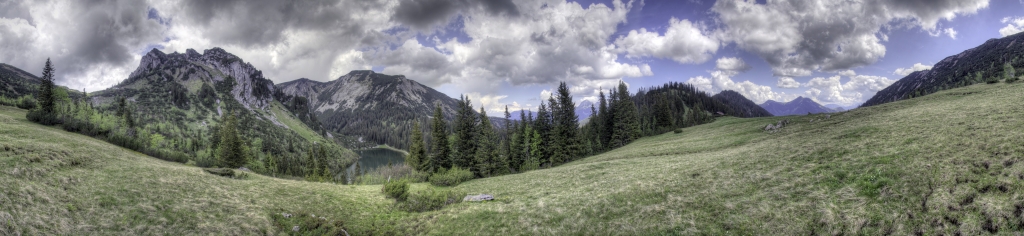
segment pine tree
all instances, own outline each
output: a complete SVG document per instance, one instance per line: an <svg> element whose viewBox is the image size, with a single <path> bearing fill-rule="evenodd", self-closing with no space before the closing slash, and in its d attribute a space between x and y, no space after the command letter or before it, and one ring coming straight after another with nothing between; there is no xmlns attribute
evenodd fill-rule
<svg viewBox="0 0 1024 236"><path fill-rule="evenodd" d="M595 138L597 145L596 150L599 152L603 151L607 149L607 145L610 138L610 130L607 124L610 119L608 108L607 99L603 90L599 91L599 105L598 110L595 117L591 118L591 123L595 128L597 133Z"/></svg>
<svg viewBox="0 0 1024 236"><path fill-rule="evenodd" d="M657 127L664 129L668 129L674 127L673 121L671 115L671 110L669 100L665 94L659 94L657 102L655 104L655 108L654 114L656 114L656 121Z"/></svg>
<svg viewBox="0 0 1024 236"><path fill-rule="evenodd" d="M433 144L432 144L430 161L422 164L424 164L423 168L428 171L431 172L438 170L441 168L450 168L451 164L449 161L450 150L449 149L447 129L444 119L440 104L436 104L433 118L432 133L432 138Z"/></svg>
<svg viewBox="0 0 1024 236"><path fill-rule="evenodd" d="M473 111L471 101L463 95L458 103L459 109L456 114L454 130L456 141L452 153L453 166L457 166L465 168L471 168L475 166L473 156L476 150L476 136L478 132L476 131L477 121L477 117Z"/></svg>
<svg viewBox="0 0 1024 236"><path fill-rule="evenodd" d="M232 112L226 117L219 131L220 140L218 150L218 157L224 167L233 168L238 168L246 164L248 158L246 153L243 148L243 143L237 131L237 120L235 114Z"/></svg>
<svg viewBox="0 0 1024 236"><path fill-rule="evenodd" d="M38 97L41 109L47 114L53 113L55 109L56 101L54 94L55 85L54 80L54 68L52 64L50 59L48 58L44 66L43 74L42 80L39 86Z"/></svg>
<svg viewBox="0 0 1024 236"><path fill-rule="evenodd" d="M421 164L429 161L426 156L420 123L416 121L413 126L413 133L410 142L409 154L406 163L415 170L420 171L424 171L423 167L430 164Z"/></svg>
<svg viewBox="0 0 1024 236"><path fill-rule="evenodd" d="M542 101L538 109L538 114L533 126L535 131L540 134L538 140L532 140L535 142L540 142L540 146L533 148L538 153L536 157L542 165L543 164L549 162L552 144L551 129L551 117L544 102Z"/></svg>
<svg viewBox="0 0 1024 236"><path fill-rule="evenodd" d="M474 158L475 165L470 169L479 176L484 177L490 177L498 166L496 155L497 147L494 141L494 134L493 127L489 119L487 118L485 109L481 106L480 113L481 123L477 128L478 133L475 140L477 143Z"/></svg>
<svg viewBox="0 0 1024 236"><path fill-rule="evenodd" d="M552 153L552 164L559 164L574 160L583 154L583 143L579 136L579 126L578 117L575 113L575 105L565 82L561 82L554 97L550 99L552 114L552 119L554 126L554 132L552 137L555 144Z"/></svg>
<svg viewBox="0 0 1024 236"><path fill-rule="evenodd" d="M636 106L630 97L628 89L624 82L620 81L618 90L616 93L615 117L614 128L612 136L612 147L619 147L624 146L639 137L640 133L640 117Z"/></svg>
<svg viewBox="0 0 1024 236"><path fill-rule="evenodd" d="M612 140L615 128L615 124L619 118L616 113L616 107L618 104L618 97L617 93L613 90L609 89L609 93L610 98L608 104L608 108L603 118L604 125L602 137L602 143L606 146L604 146L603 150L609 150L615 147Z"/></svg>

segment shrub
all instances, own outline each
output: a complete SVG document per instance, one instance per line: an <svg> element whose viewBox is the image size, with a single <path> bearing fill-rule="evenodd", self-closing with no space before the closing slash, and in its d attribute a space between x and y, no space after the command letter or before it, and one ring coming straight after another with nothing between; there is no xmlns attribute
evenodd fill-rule
<svg viewBox="0 0 1024 236"><path fill-rule="evenodd" d="M344 228L344 223L340 220L334 219L330 219L326 217L306 212L298 212L294 214L282 213L275 213L271 215L271 219L280 232L286 232L292 235L348 235ZM300 227L298 233L291 230L296 226Z"/></svg>
<svg viewBox="0 0 1024 236"><path fill-rule="evenodd" d="M439 190L431 188L409 194L408 199L404 202L398 204L399 208L411 212L422 212L441 209L445 206L461 202L462 198L465 194L451 189Z"/></svg>
<svg viewBox="0 0 1024 236"><path fill-rule="evenodd" d="M682 128L678 128L674 130L674 133L678 134L683 132L683 129Z"/></svg>
<svg viewBox="0 0 1024 236"><path fill-rule="evenodd" d="M17 107L23 109L29 110L33 109L37 107L37 102L34 97L26 95L18 99L17 103Z"/></svg>
<svg viewBox="0 0 1024 236"><path fill-rule="evenodd" d="M399 180L395 181L391 181L383 185L382 191L386 197L395 199L398 201L404 201L407 199L409 186L408 181L404 180Z"/></svg>
<svg viewBox="0 0 1024 236"><path fill-rule="evenodd" d="M429 181L432 185L439 186L454 186L466 181L473 179L474 175L472 172L466 169L463 169L456 166L449 170L442 169L438 172L429 177Z"/></svg>

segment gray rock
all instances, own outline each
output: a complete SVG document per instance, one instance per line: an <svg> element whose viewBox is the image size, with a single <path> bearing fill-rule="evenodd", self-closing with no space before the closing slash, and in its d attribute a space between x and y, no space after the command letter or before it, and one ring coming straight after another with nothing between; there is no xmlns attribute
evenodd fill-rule
<svg viewBox="0 0 1024 236"><path fill-rule="evenodd" d="M293 226L292 231L295 232L299 232L300 228L300 227L296 225L297 226Z"/></svg>
<svg viewBox="0 0 1024 236"><path fill-rule="evenodd" d="M492 195L488 194L481 194L477 195L468 195L465 197L464 197L463 201L489 201L494 200L494 197Z"/></svg>
<svg viewBox="0 0 1024 236"><path fill-rule="evenodd" d="M291 218L292 216L292 214L285 213L281 213L281 215L285 218Z"/></svg>
<svg viewBox="0 0 1024 236"><path fill-rule="evenodd" d="M251 172L251 170L245 167L241 167L239 168L238 169L238 170L247 172Z"/></svg>

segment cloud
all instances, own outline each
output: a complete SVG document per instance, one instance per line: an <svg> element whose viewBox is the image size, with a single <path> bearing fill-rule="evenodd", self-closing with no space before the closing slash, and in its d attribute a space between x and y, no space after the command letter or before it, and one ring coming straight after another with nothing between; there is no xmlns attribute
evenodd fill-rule
<svg viewBox="0 0 1024 236"><path fill-rule="evenodd" d="M148 17L149 8L144 2L111 0L90 2L74 1L6 1L0 4L0 32L0 60L11 64L34 74L39 75L47 58L51 58L55 66L57 83L79 89L85 87L93 91L105 87L96 85L109 85L125 79L139 59L137 52L145 49L149 44L160 40L163 27L159 21ZM92 7L95 5L106 5L118 7Z"/></svg>
<svg viewBox="0 0 1024 236"><path fill-rule="evenodd" d="M716 70L734 72L738 73L745 72L751 69L751 66L745 63L742 59L733 57L725 57L719 58L716 62Z"/></svg>
<svg viewBox="0 0 1024 236"><path fill-rule="evenodd" d="M783 88L798 88L800 85L800 83L796 82L793 78L789 77L778 77L776 87Z"/></svg>
<svg viewBox="0 0 1024 236"><path fill-rule="evenodd" d="M999 30L1000 35L1003 37L1016 34L1024 31L1024 17L1017 17L1015 18L1007 17L1002 19L1001 23L1007 24L1007 26Z"/></svg>
<svg viewBox="0 0 1024 236"><path fill-rule="evenodd" d="M838 104L844 106L855 105L861 103L878 91L887 87L896 81L885 77L862 75L856 75L848 78L850 80L843 84L840 76L834 76L826 78L822 77L817 77L801 85L809 89L805 93L808 97L822 104Z"/></svg>
<svg viewBox="0 0 1024 236"><path fill-rule="evenodd" d="M393 20L401 24L415 29L424 30L430 30L437 26L447 24L458 12L475 8L479 8L490 14L504 15L516 17L520 14L518 7L510 0L421 0L415 1L411 0L409 1L400 1L392 17Z"/></svg>
<svg viewBox="0 0 1024 236"><path fill-rule="evenodd" d="M974 14L980 9L988 7L988 0L896 1L873 0L869 1L818 1L812 0L770 1L766 4L759 4L753 1L731 0L720 0L712 8L722 26L720 33L725 43L733 42L741 48L757 55L772 65L775 76L807 76L812 71L838 71L873 64L886 54L886 47L879 42L888 37L880 29L891 27L892 23L918 28L935 33L939 20L951 20L959 15ZM955 37L954 31L950 30L946 34Z"/></svg>
<svg viewBox="0 0 1024 236"><path fill-rule="evenodd" d="M644 28L637 30L632 30L625 36L620 36L615 42L621 52L625 52L628 57L646 57L667 58L683 64L693 64L702 63L710 59L718 49L719 44L716 39L709 37L696 25L687 20L680 20L674 17L669 20L669 26L664 35L660 35L656 32L651 32Z"/></svg>
<svg viewBox="0 0 1024 236"><path fill-rule="evenodd" d="M956 39L958 32L956 31L952 28L946 28L944 31L944 33L948 35L950 38L955 39Z"/></svg>
<svg viewBox="0 0 1024 236"><path fill-rule="evenodd" d="M737 92L754 102L760 104L768 100L783 101L791 100L797 96L784 93L779 93L772 91L772 87L763 85L759 85L749 81L736 82L731 79L732 74L724 71L711 71L710 77L699 76L690 78L686 82L703 91L713 94L719 93L724 90L732 90Z"/></svg>
<svg viewBox="0 0 1024 236"><path fill-rule="evenodd" d="M908 68L899 68L894 71L893 74L902 76L906 76L914 72L919 71L928 70L932 68L934 66L924 65L920 63L915 63L912 67Z"/></svg>

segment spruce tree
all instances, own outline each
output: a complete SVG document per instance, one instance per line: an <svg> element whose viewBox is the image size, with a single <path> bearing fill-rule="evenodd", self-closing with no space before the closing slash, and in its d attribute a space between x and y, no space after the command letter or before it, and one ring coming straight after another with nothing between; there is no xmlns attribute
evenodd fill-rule
<svg viewBox="0 0 1024 236"><path fill-rule="evenodd" d="M420 171L424 171L424 166L428 166L430 164L423 164L430 161L426 157L424 146L423 137L419 121L415 121L413 127L413 131L412 136L410 142L409 154L406 161L407 165L415 170Z"/></svg>
<svg viewBox="0 0 1024 236"><path fill-rule="evenodd" d="M671 115L671 109L668 97L664 94L658 94L658 99L655 104L655 108L654 114L656 114L656 123L658 128L667 129L674 127L673 121Z"/></svg>
<svg viewBox="0 0 1024 236"><path fill-rule="evenodd" d="M423 168L430 172L436 171L442 168L450 168L451 164L448 159L450 154L447 130L440 104L436 104L433 118L432 131L432 139L433 143L431 147L431 154L429 162L425 162Z"/></svg>
<svg viewBox="0 0 1024 236"><path fill-rule="evenodd" d="M518 171L522 163L523 157L523 151L524 147L523 142L524 135L523 130L525 127L525 111L520 110L520 121L512 123L511 131L509 134L509 148L508 161L509 165L514 171Z"/></svg>
<svg viewBox="0 0 1024 236"><path fill-rule="evenodd" d="M532 141L536 142L540 142L540 146L533 148L538 153L536 157L540 164L548 163L550 160L550 153L552 144L551 129L550 114L544 102L542 101L538 109L538 114L533 126L535 131L539 134L539 138Z"/></svg>
<svg viewBox="0 0 1024 236"><path fill-rule="evenodd" d="M604 131L602 135L602 143L605 145L604 150L609 150L614 148L612 139L615 128L614 126L617 121L618 117L616 115L616 108L615 108L618 104L618 97L617 93L613 90L609 89L609 93L610 98L608 104L608 108L603 118L604 126Z"/></svg>
<svg viewBox="0 0 1024 236"><path fill-rule="evenodd" d="M485 108L481 107L480 112L480 124L477 128L478 133L475 140L477 144L474 157L474 164L471 168L472 171L479 176L484 177L490 177L500 165L499 164L496 157L497 146L495 142L493 127L486 114Z"/></svg>
<svg viewBox="0 0 1024 236"><path fill-rule="evenodd" d="M628 89L624 82L620 81L618 89L616 93L615 118L613 134L612 135L612 148L624 146L639 137L640 133L640 117L636 106L630 97Z"/></svg>
<svg viewBox="0 0 1024 236"><path fill-rule="evenodd" d="M234 113L230 112L225 118L219 131L220 140L218 150L218 157L223 167L232 168L237 168L243 166L246 162L247 156L243 149L243 143L237 131L237 119Z"/></svg>
<svg viewBox="0 0 1024 236"><path fill-rule="evenodd" d="M464 168L471 168L475 165L473 156L476 150L476 137L478 132L476 131L477 121L477 117L473 111L471 101L463 95L458 103L458 110L456 116L454 129L456 141L454 144L452 152L453 156L453 166L458 166Z"/></svg>
<svg viewBox="0 0 1024 236"><path fill-rule="evenodd" d="M597 145L595 149L599 152L606 150L608 141L610 138L610 133L607 124L610 116L608 112L608 108L607 99L603 90L603 89L599 91L599 104L598 111L595 113L596 117L591 118L590 124L591 122L595 128L597 133L596 141Z"/></svg>
<svg viewBox="0 0 1024 236"><path fill-rule="evenodd" d="M48 58L45 64L42 76L42 80L39 86L38 94L38 98L40 105L40 107L44 113L49 114L54 112L56 103L54 93L55 84L54 79L54 68L52 64L50 59Z"/></svg>
<svg viewBox="0 0 1024 236"><path fill-rule="evenodd" d="M555 132L553 136L556 145L552 155L552 164L559 164L574 160L584 153L584 146L579 134L579 126L578 117L575 113L575 104L565 82L561 82L556 92L555 96L551 100L551 104L556 104L551 106L552 116Z"/></svg>

